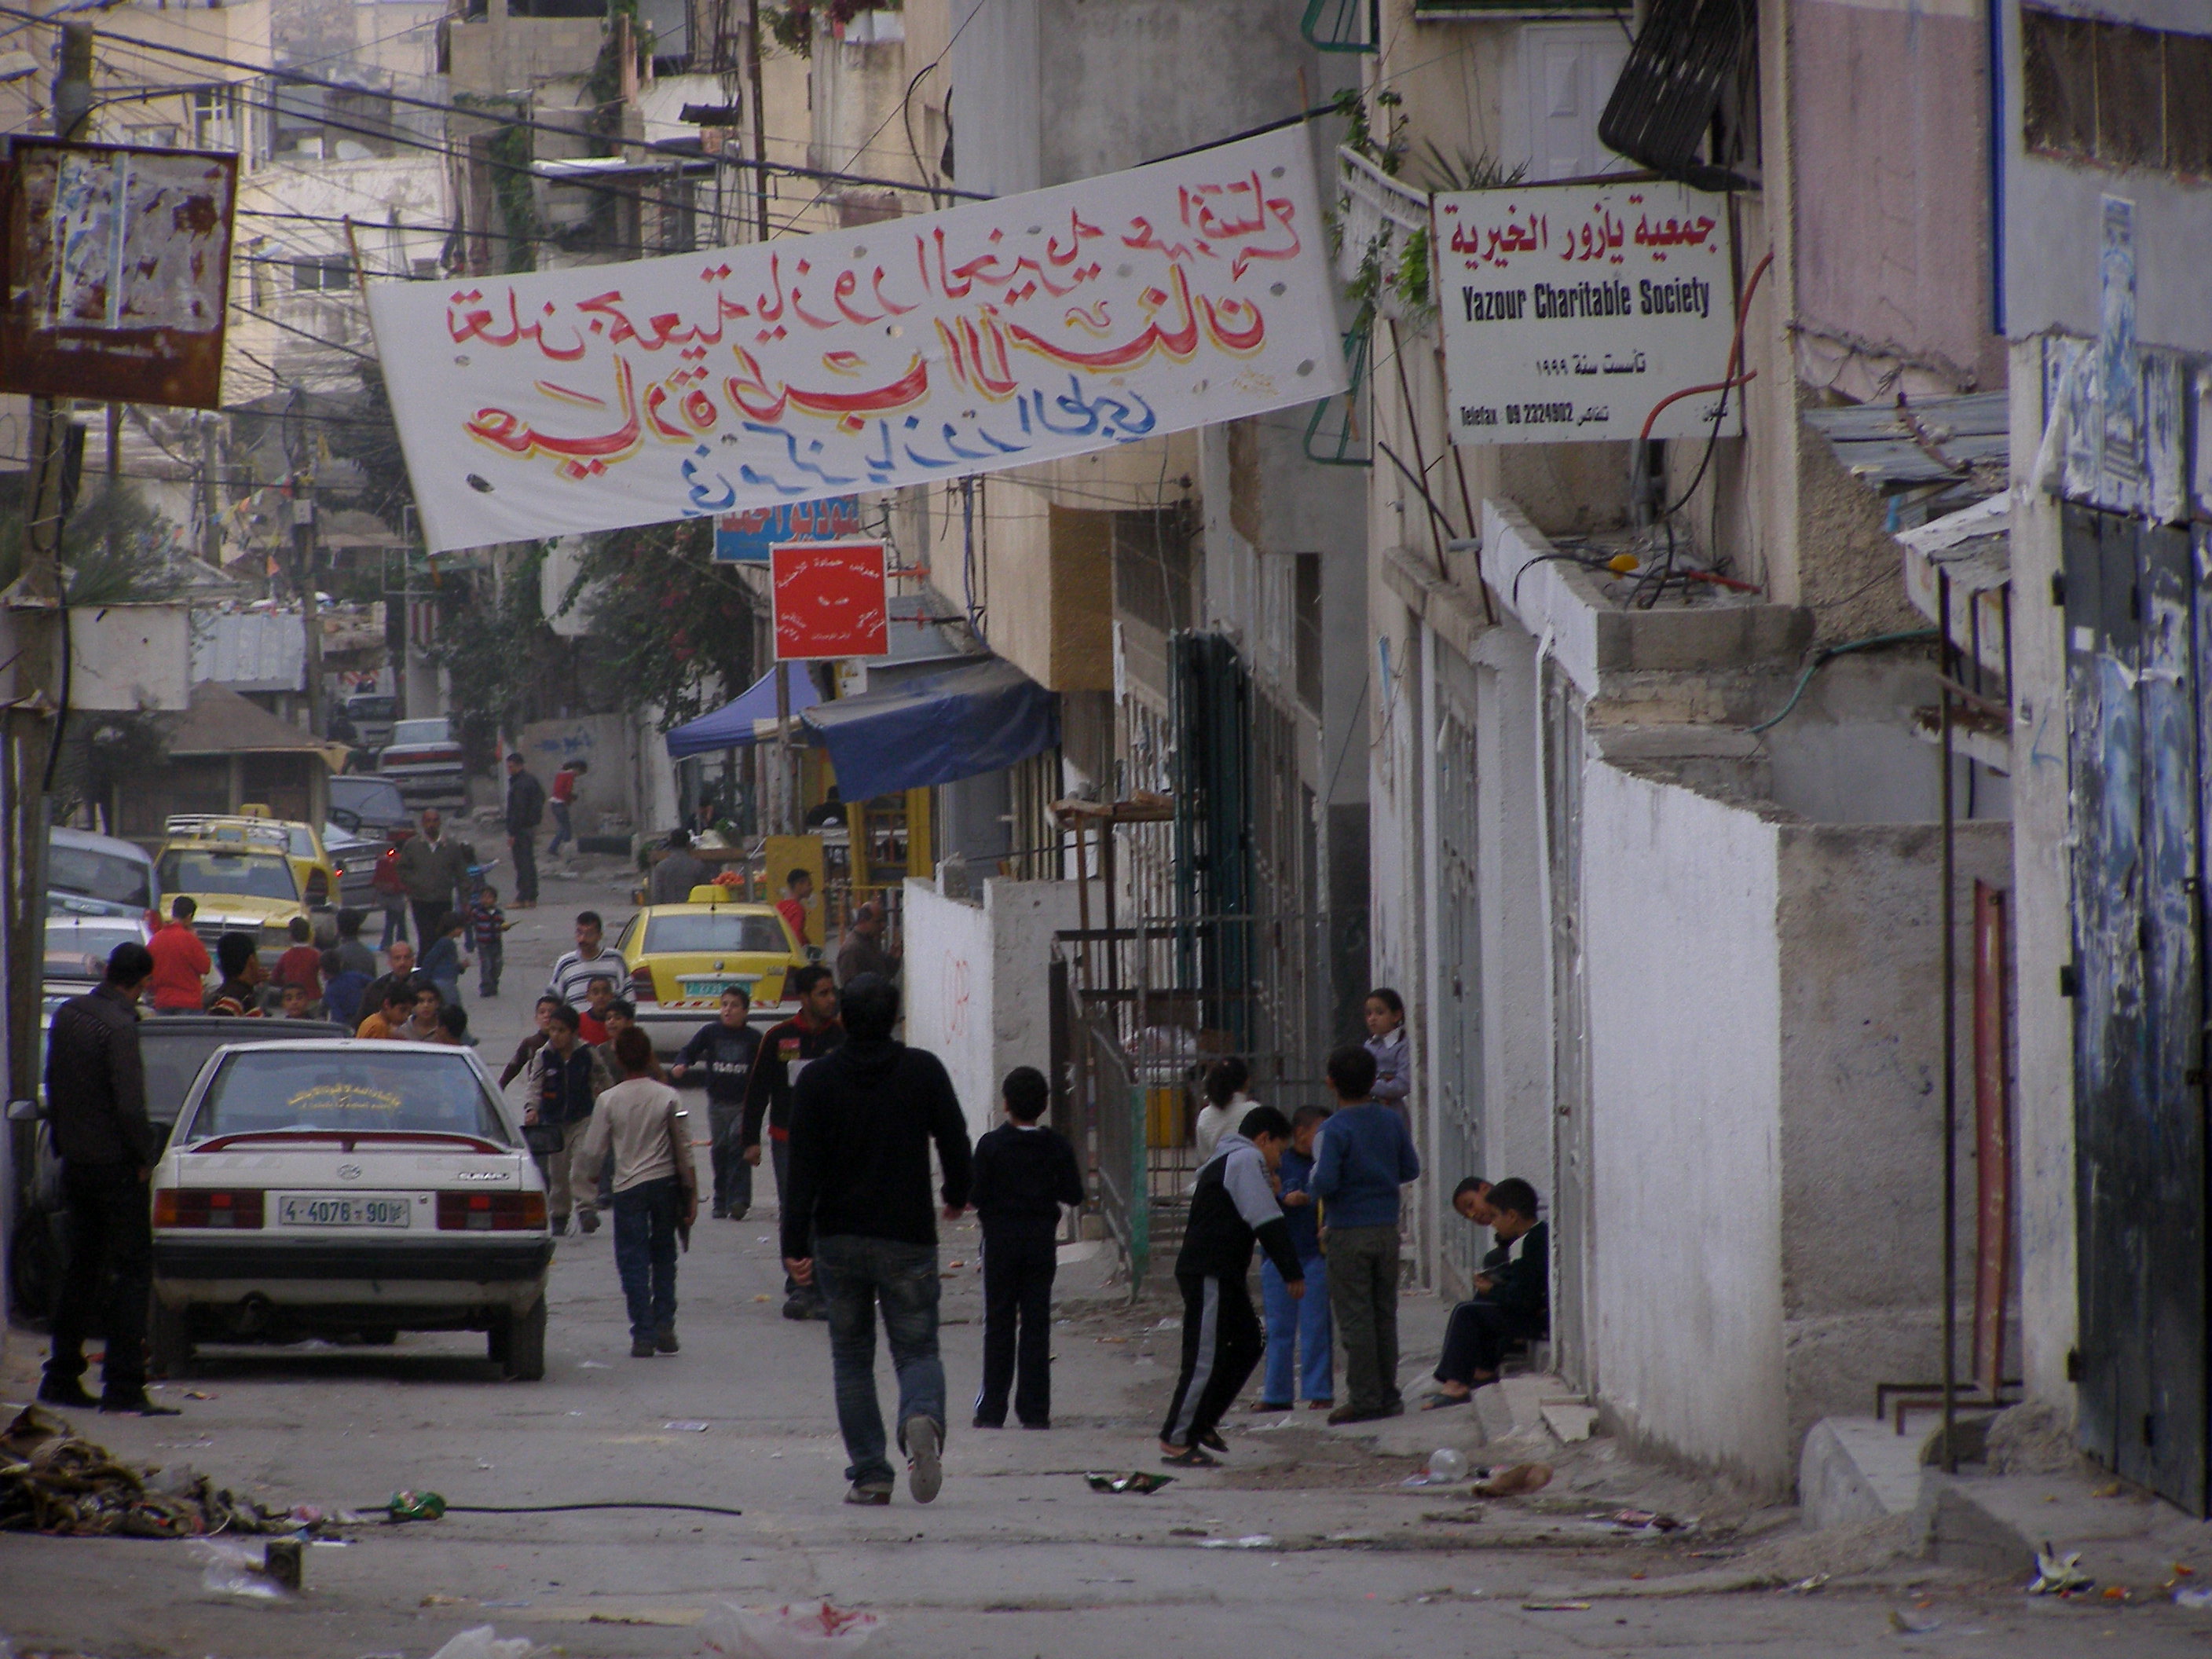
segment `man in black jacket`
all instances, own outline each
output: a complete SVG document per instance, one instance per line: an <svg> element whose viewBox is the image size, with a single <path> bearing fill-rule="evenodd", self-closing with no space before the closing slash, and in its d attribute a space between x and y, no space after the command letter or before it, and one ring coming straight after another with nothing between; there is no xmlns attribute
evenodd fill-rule
<svg viewBox="0 0 2212 1659"><path fill-rule="evenodd" d="M1206 1449L1225 1449L1216 1428L1262 1356L1265 1335L1246 1287L1255 1243L1265 1249L1294 1300L1304 1296L1304 1272L1269 1176L1293 1136L1291 1123L1279 1109L1260 1105L1246 1114L1236 1131L1224 1134L1195 1181L1175 1273L1184 1300L1182 1366L1160 1437L1163 1462L1173 1467L1215 1467Z"/></svg>
<svg viewBox="0 0 2212 1659"><path fill-rule="evenodd" d="M1475 1389L1496 1381L1506 1346L1516 1340L1536 1340L1548 1335L1548 1225L1537 1218L1538 1200L1531 1183L1516 1177L1499 1182L1485 1194L1497 1243L1473 1283L1476 1297L1456 1305L1450 1316L1435 1376L1439 1388L1425 1401L1424 1409L1439 1409L1466 1401Z"/></svg>
<svg viewBox="0 0 2212 1659"><path fill-rule="evenodd" d="M744 987L732 984L721 992L720 1016L696 1031L669 1069L670 1079L682 1082L696 1067L703 1067L708 1102L711 1161L714 1176L713 1215L744 1220L751 1203L752 1166L743 1158L738 1141L746 1095L762 1038L749 1026L749 994Z"/></svg>
<svg viewBox="0 0 2212 1659"><path fill-rule="evenodd" d="M1039 1122L1051 1094L1046 1078L1034 1067L1022 1066L1011 1071L1001 1085L1007 1122L983 1135L975 1146L971 1197L983 1231L985 1312L982 1380L975 1407L974 1427L1003 1428L1012 1388L1017 1419L1026 1430L1050 1427L1049 1322L1061 1207L1084 1202L1084 1185L1074 1149L1065 1137ZM1018 1376L1016 1384L1018 1318Z"/></svg>
<svg viewBox="0 0 2212 1659"><path fill-rule="evenodd" d="M125 942L110 954L103 982L88 994L67 1000L55 1011L48 1034L46 1080L48 1119L70 1218L70 1251L53 1322L51 1352L39 1392L42 1402L87 1407L95 1403L82 1386L86 1328L107 1284L104 1320L106 1347L100 1410L147 1416L179 1414L150 1401L145 1392L144 1325L150 1291L151 1252L149 1181L158 1139L148 1119L136 1004L154 966L150 951L142 945Z"/></svg>
<svg viewBox="0 0 2212 1659"><path fill-rule="evenodd" d="M545 792L540 781L528 770L523 754L511 750L506 757L508 783L504 818L515 868L514 899L518 908L535 908L539 889L533 838L544 814Z"/></svg>
<svg viewBox="0 0 2212 1659"><path fill-rule="evenodd" d="M971 1176L970 1146L961 1109L945 1068L933 1054L892 1041L899 995L889 980L869 974L843 988L844 1045L807 1066L793 1091L781 1239L788 1273L801 1287L818 1282L827 1299L837 1414L850 1461L848 1504L887 1504L895 1480L874 1382L875 1312L879 1303L898 1383L898 1442L909 1458L909 1486L915 1502L930 1503L940 1488L946 1383L938 1344L939 1274L929 1153L933 1140L943 1174L944 1218L957 1219L969 1203Z"/></svg>

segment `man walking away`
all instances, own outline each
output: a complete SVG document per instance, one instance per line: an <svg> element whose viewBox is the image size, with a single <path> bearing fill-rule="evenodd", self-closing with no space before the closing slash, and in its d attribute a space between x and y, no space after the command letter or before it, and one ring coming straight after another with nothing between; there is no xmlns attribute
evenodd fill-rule
<svg viewBox="0 0 2212 1659"><path fill-rule="evenodd" d="M655 905L684 903L693 887L713 884L714 869L693 853L690 834L680 828L668 833L665 854L653 868L649 883L649 901Z"/></svg>
<svg viewBox="0 0 2212 1659"><path fill-rule="evenodd" d="M547 850L549 857L558 857L564 843L574 840L572 810L580 777L588 771L587 763L580 759L564 763L552 781L550 803L556 827L554 836Z"/></svg>
<svg viewBox="0 0 2212 1659"><path fill-rule="evenodd" d="M152 1004L157 1014L199 1013L205 1008L205 978L213 967L208 951L193 927L197 902L189 896L179 895L171 903L171 919L155 933L150 943L152 966L150 986Z"/></svg>
<svg viewBox="0 0 2212 1659"><path fill-rule="evenodd" d="M514 900L519 908L535 908L538 890L534 836L544 815L545 794L542 785L529 770L520 751L510 751L506 757L507 787L504 820L515 870Z"/></svg>
<svg viewBox="0 0 2212 1659"><path fill-rule="evenodd" d="M1049 1085L1036 1067L1022 1066L1011 1071L1001 1085L1006 1123L984 1135L975 1146L971 1199L982 1226L985 1305L983 1376L975 1407L974 1427L1004 1428L1011 1387L1017 1419L1024 1429L1050 1428L1049 1315L1061 1207L1084 1202L1084 1187L1074 1150L1066 1139L1038 1121L1049 1103Z"/></svg>
<svg viewBox="0 0 2212 1659"><path fill-rule="evenodd" d="M563 1131L560 1146L546 1157L552 1233L565 1237L572 1210L585 1234L595 1231L599 1224L594 1197L599 1165L586 1159L583 1148L598 1097L614 1080L596 1051L580 1040L577 1012L563 1003L549 1012L546 1042L532 1058L526 1069L525 1123L557 1126Z"/></svg>
<svg viewBox="0 0 2212 1659"><path fill-rule="evenodd" d="M612 987L629 984L629 967L618 951L605 945L602 917L594 910L579 912L574 925L575 948L561 955L555 962L545 992L579 1009L588 1001L592 979L605 976Z"/></svg>
<svg viewBox="0 0 2212 1659"><path fill-rule="evenodd" d="M396 869L416 922L416 937L426 950L439 935L441 923L449 912L465 907L471 853L462 843L445 835L441 814L433 807L421 813L419 833L401 846Z"/></svg>
<svg viewBox="0 0 2212 1659"><path fill-rule="evenodd" d="M719 1018L702 1025L691 1037L670 1068L670 1077L679 1081L703 1065L708 1097L714 1180L713 1215L743 1220L751 1204L752 1166L744 1158L738 1143L747 1090L759 1050L761 1036L749 1026L749 994L742 986L732 985L721 992Z"/></svg>
<svg viewBox="0 0 2212 1659"><path fill-rule="evenodd" d="M148 1179L157 1153L156 1135L148 1120L136 1005L155 965L147 946L125 942L110 954L103 982L88 994L70 999L55 1011L48 1034L46 1077L49 1122L70 1219L70 1249L53 1322L51 1352L37 1397L48 1404L83 1407L96 1403L82 1387L86 1328L101 1300L106 1343L100 1410L146 1416L180 1414L151 1401L145 1392L144 1324L150 1291L151 1247Z"/></svg>
<svg viewBox="0 0 2212 1659"><path fill-rule="evenodd" d="M748 1086L738 1142L747 1165L758 1167L764 1126L769 1140L780 1205L789 1206L787 1152L793 1086L803 1072L843 1042L847 1033L838 1019L839 994L827 967L813 963L789 974L787 993L799 1002L799 1013L764 1032ZM795 1320L827 1316L819 1290L787 1275L784 1318Z"/></svg>
<svg viewBox="0 0 2212 1659"><path fill-rule="evenodd" d="M1405 1407L1397 1384L1400 1188L1418 1177L1421 1168L1401 1112L1371 1099L1377 1063L1369 1048L1346 1046L1332 1053L1327 1064L1327 1076L1340 1105L1319 1132L1318 1155L1307 1188L1328 1206L1328 1279L1332 1308L1346 1356L1346 1399L1326 1419L1332 1425L1401 1415Z"/></svg>
<svg viewBox="0 0 2212 1659"><path fill-rule="evenodd" d="M678 1234L687 1236L696 1215L696 1181L690 1144L675 1091L651 1076L654 1062L651 1041L634 1026L623 1030L614 1045L625 1079L603 1093L585 1135L580 1160L590 1169L611 1153L613 1162L614 1254L628 1308L634 1358L679 1352L675 1324Z"/></svg>
<svg viewBox="0 0 2212 1659"><path fill-rule="evenodd" d="M859 907L847 929L836 958L836 974L840 984L848 983L866 973L875 973L890 979L897 975L898 960L882 945L887 920L880 901L870 901Z"/></svg>
<svg viewBox="0 0 2212 1659"><path fill-rule="evenodd" d="M1159 1438L1164 1463L1178 1468L1218 1467L1206 1449L1226 1449L1216 1430L1261 1358L1265 1340L1247 1287L1255 1242L1264 1249L1293 1298L1303 1297L1305 1287L1289 1229L1268 1178L1291 1139L1291 1125L1277 1109L1260 1105L1246 1115L1237 1130L1224 1134L1212 1158L1201 1168L1193 1194L1175 1273L1184 1300L1181 1369Z"/></svg>
<svg viewBox="0 0 2212 1659"><path fill-rule="evenodd" d="M938 1343L939 1267L930 1183L932 1141L945 1176L940 1194L945 1219L957 1219L970 1196L971 1152L963 1118L949 1078L935 1055L892 1041L900 1006L896 988L881 976L866 975L844 989L845 1044L807 1068L794 1091L781 1243L788 1272L802 1287L818 1280L829 1306L836 1401L848 1458L849 1504L887 1504L894 1482L874 1377L876 1307L880 1304L898 1387L898 1443L909 1458L909 1490L917 1503L932 1502L940 1487L946 1384Z"/></svg>

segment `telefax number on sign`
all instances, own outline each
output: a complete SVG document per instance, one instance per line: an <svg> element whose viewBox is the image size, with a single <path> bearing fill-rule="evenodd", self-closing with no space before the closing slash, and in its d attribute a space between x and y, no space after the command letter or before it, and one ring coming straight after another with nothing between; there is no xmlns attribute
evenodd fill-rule
<svg viewBox="0 0 2212 1659"><path fill-rule="evenodd" d="M1501 424L1511 426L1603 424L1611 419L1608 405L1578 405L1570 401L1510 403L1501 406L1462 405L1458 413L1462 428L1497 427Z"/></svg>

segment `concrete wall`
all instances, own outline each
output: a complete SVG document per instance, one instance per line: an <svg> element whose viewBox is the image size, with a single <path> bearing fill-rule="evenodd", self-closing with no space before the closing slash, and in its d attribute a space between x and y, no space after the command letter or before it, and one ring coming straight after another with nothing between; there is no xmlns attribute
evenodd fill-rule
<svg viewBox="0 0 2212 1659"><path fill-rule="evenodd" d="M568 761L579 758L589 763L589 770L580 779L573 818L579 834L624 833L636 822L637 806L634 767L634 736L625 715L606 714L567 718L533 724L524 728L517 745L527 758L530 768L550 789L553 775ZM550 811L542 834L550 841L552 822Z"/></svg>

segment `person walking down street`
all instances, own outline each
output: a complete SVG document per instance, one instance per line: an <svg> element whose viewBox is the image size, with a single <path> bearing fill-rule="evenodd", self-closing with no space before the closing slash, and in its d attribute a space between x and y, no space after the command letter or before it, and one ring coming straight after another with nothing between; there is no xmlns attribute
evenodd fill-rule
<svg viewBox="0 0 2212 1659"><path fill-rule="evenodd" d="M1292 1136L1289 1121L1274 1108L1259 1105L1248 1113L1237 1129L1224 1134L1194 1188L1175 1273L1184 1303L1181 1366L1159 1439L1163 1463L1179 1468L1218 1467L1209 1451L1226 1450L1217 1427L1260 1360L1265 1340L1247 1287L1255 1243L1263 1248L1295 1299L1306 1291L1289 1228L1269 1179Z"/></svg>
<svg viewBox="0 0 2212 1659"><path fill-rule="evenodd" d="M801 1073L845 1041L846 1033L838 1016L839 994L828 968L813 963L789 974L786 994L799 1002L798 1013L763 1032L747 1091L738 1141L746 1164L756 1168L761 1161L763 1128L767 1135L780 1206L789 1206L787 1152L793 1087ZM827 1317L819 1290L787 1274L783 1317L793 1320Z"/></svg>
<svg viewBox="0 0 2212 1659"><path fill-rule="evenodd" d="M535 1005L533 1030L520 1042L511 1059L503 1068L498 1080L502 1091L526 1068L531 1060L548 1040L551 1011L561 1005L561 999L549 994L540 997Z"/></svg>
<svg viewBox="0 0 2212 1659"><path fill-rule="evenodd" d="M397 943L406 943L409 939L407 922L407 891L399 871L399 858L409 836L405 830L396 826L389 831L390 843L381 851L372 872L371 883L384 915L384 927L379 949L389 952Z"/></svg>
<svg viewBox="0 0 2212 1659"><path fill-rule="evenodd" d="M258 955L254 935L235 930L221 934L217 939L216 958L222 981L209 996L205 1012L212 1015L239 1018L261 1018L264 1014L258 988L268 976Z"/></svg>
<svg viewBox="0 0 2212 1659"><path fill-rule="evenodd" d="M883 939L886 927L886 915L880 902L871 900L859 907L848 927L836 957L836 976L841 984L848 983L868 972L889 978L896 978L899 966L898 957L885 949Z"/></svg>
<svg viewBox="0 0 2212 1659"><path fill-rule="evenodd" d="M652 1041L634 1025L620 1032L613 1045L624 1079L605 1090L589 1121L580 1156L585 1167L592 1168L611 1155L615 1257L628 1308L634 1358L679 1352L675 1321L678 1235L687 1241L697 1209L696 1175L676 1090L654 1079Z"/></svg>
<svg viewBox="0 0 2212 1659"><path fill-rule="evenodd" d="M504 822L515 871L514 899L519 909L535 907L538 891L538 879L536 863L535 836L544 815L545 793L543 785L528 769L524 756L518 751L510 751L506 757L507 784Z"/></svg>
<svg viewBox="0 0 2212 1659"><path fill-rule="evenodd" d="M1372 1091L1373 1100L1395 1109L1410 1128L1411 1049L1405 1027L1404 1001L1394 988L1377 988L1370 993L1364 1002L1364 1020L1370 1036L1364 1045L1376 1062L1376 1077Z"/></svg>
<svg viewBox="0 0 2212 1659"><path fill-rule="evenodd" d="M982 1136L975 1148L970 1198L982 1227L985 1311L982 1376L975 1407L974 1427L1003 1429L1012 1389L1016 1418L1024 1430L1050 1428L1050 1303L1062 1206L1082 1205L1085 1194L1074 1148L1064 1136L1039 1122L1050 1101L1049 1085L1038 1069L1024 1066L1010 1072L1000 1086L1006 1122Z"/></svg>
<svg viewBox="0 0 2212 1659"><path fill-rule="evenodd" d="M155 933L149 945L154 965L149 983L152 1004L157 1014L198 1013L204 1010L206 995L205 980L213 964L192 924L198 905L190 896L179 895L172 902L170 920Z"/></svg>
<svg viewBox="0 0 2212 1659"><path fill-rule="evenodd" d="M556 959L545 991L574 1007L581 1008L588 1001L591 981L595 977L605 976L612 986L626 986L630 979L628 966L619 952L605 945L602 917L596 911L584 910L576 915L574 936L576 946Z"/></svg>
<svg viewBox="0 0 2212 1659"><path fill-rule="evenodd" d="M945 1220L957 1219L970 1197L971 1152L963 1114L948 1076L935 1054L892 1040L900 1006L897 990L886 978L865 975L843 990L844 1044L806 1068L794 1087L781 1243L789 1274L801 1287L818 1283L828 1304L836 1410L848 1457L849 1504L887 1504L896 1477L886 1456L885 1430L875 1386L876 1314L880 1305L897 1383L897 1443L908 1458L910 1494L918 1504L933 1501L941 1486L946 1385L938 1340L939 1281L930 1152L933 1141L944 1176L940 1194Z"/></svg>
<svg viewBox="0 0 2212 1659"><path fill-rule="evenodd" d="M1401 1415L1405 1408L1397 1381L1401 1188L1419 1177L1421 1167L1401 1111L1372 1098L1376 1073L1374 1054L1366 1048L1346 1046L1331 1054L1325 1069L1339 1106L1322 1129L1308 1189L1328 1207L1328 1279L1332 1310L1346 1357L1346 1401L1328 1415L1332 1425Z"/></svg>
<svg viewBox="0 0 2212 1659"><path fill-rule="evenodd" d="M653 868L649 881L649 901L656 905L684 903L694 887L713 884L714 870L693 852L690 834L680 828L668 833L665 854Z"/></svg>
<svg viewBox="0 0 2212 1659"><path fill-rule="evenodd" d="M526 1068L525 1124L556 1126L563 1132L559 1146L545 1155L552 1232L565 1237L572 1212L584 1233L595 1232L599 1222L594 1197L599 1165L585 1157L584 1144L599 1096L615 1081L595 1050L580 1041L576 1011L562 1003L548 1015L547 1041L531 1059Z"/></svg>
<svg viewBox="0 0 2212 1659"><path fill-rule="evenodd" d="M474 947L479 967L478 995L486 998L496 997L503 964L505 933L510 926L500 905L498 890L488 883L477 886L468 912L466 939Z"/></svg>
<svg viewBox="0 0 2212 1659"><path fill-rule="evenodd" d="M46 1077L48 1121L70 1221L68 1253L52 1325L52 1346L37 1397L45 1403L148 1416L180 1414L151 1401L145 1392L144 1327L152 1281L149 1182L157 1138L149 1121L136 1005L155 966L148 947L127 941L110 953L102 982L89 994L64 1001L52 1015L47 1037ZM103 1391L97 1402L83 1388L85 1337L95 1316L104 1322Z"/></svg>
<svg viewBox="0 0 2212 1659"><path fill-rule="evenodd" d="M441 814L434 807L422 812L419 833L402 845L396 867L415 921L415 937L426 950L439 935L441 924L447 913L465 907L473 854L464 843L445 833Z"/></svg>
<svg viewBox="0 0 2212 1659"><path fill-rule="evenodd" d="M1291 1297L1284 1276L1271 1261L1261 1263L1261 1283L1267 1344L1261 1401L1255 1409L1268 1413L1291 1410L1302 1392L1310 1409L1334 1408L1334 1331L1328 1299L1327 1265L1318 1237L1317 1205L1309 1189L1317 1134L1331 1114L1327 1107L1307 1104L1291 1115L1291 1145L1282 1152L1278 1166L1279 1199L1307 1287L1302 1297Z"/></svg>
<svg viewBox="0 0 2212 1659"><path fill-rule="evenodd" d="M749 994L743 986L732 985L722 990L718 1018L702 1026L691 1037L670 1068L671 1078L681 1081L702 1066L708 1097L714 1186L713 1216L742 1221L749 1212L752 1196L752 1166L744 1157L739 1140L747 1091L762 1039L749 1025Z"/></svg>
<svg viewBox="0 0 2212 1659"><path fill-rule="evenodd" d="M572 814L580 780L588 770L587 762L579 759L564 763L552 781L550 803L556 827L553 838L547 849L548 857L558 857L563 845L574 838Z"/></svg>

